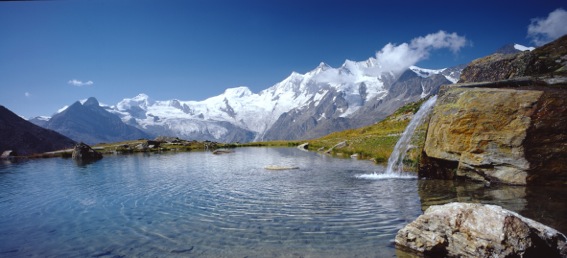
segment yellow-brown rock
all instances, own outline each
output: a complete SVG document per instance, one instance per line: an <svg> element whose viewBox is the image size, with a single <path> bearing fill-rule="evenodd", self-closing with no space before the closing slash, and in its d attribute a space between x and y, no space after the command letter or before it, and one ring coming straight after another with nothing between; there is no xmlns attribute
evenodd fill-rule
<svg viewBox="0 0 567 258"><path fill-rule="evenodd" d="M456 176L464 176L480 180L491 179L512 184L525 184L529 165L528 161L524 157L524 149L522 145L531 122L530 115L542 92L533 90L519 91L511 89L469 88L454 87L450 89L439 99L432 116L425 144L425 151L429 157L447 160L458 161Z"/></svg>
<svg viewBox="0 0 567 258"><path fill-rule="evenodd" d="M563 83L542 85L542 82L516 80L507 82L476 84L459 84L443 88L432 114L424 147L424 153L420 166L420 176L424 177L449 179L463 177L488 183L500 183L518 185L525 185L532 182L560 184L566 183L567 169L567 106L567 86Z"/></svg>

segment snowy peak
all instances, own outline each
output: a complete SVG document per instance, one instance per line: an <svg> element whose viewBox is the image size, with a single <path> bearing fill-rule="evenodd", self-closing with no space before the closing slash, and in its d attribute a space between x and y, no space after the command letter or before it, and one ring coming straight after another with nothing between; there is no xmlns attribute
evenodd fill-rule
<svg viewBox="0 0 567 258"><path fill-rule="evenodd" d="M532 51L536 48L534 47L528 47L518 44L514 44L514 49L518 50L519 51Z"/></svg>
<svg viewBox="0 0 567 258"><path fill-rule="evenodd" d="M86 101L81 104L84 106L100 106L100 105L97 99L93 97L91 97L86 100Z"/></svg>
<svg viewBox="0 0 567 258"><path fill-rule="evenodd" d="M116 108L120 110L128 110L132 108L133 107L138 107L144 109L148 106L150 105L150 103L149 96L143 93L142 93L132 98L128 99L128 98L124 99L117 104Z"/></svg>
<svg viewBox="0 0 567 258"><path fill-rule="evenodd" d="M438 69L436 70L432 69L428 69L422 68L415 66L410 66L409 69L416 73L419 76L423 78L427 78L435 74L439 74L443 72L446 69Z"/></svg>
<svg viewBox="0 0 567 258"><path fill-rule="evenodd" d="M224 96L229 99L237 98L241 98L250 96L253 94L249 88L244 86L240 86L242 87L230 88L226 89L224 93Z"/></svg>
<svg viewBox="0 0 567 258"><path fill-rule="evenodd" d="M465 67L462 65L459 66L451 68L435 69L430 69L422 68L415 66L411 66L408 68L419 76L423 78L428 78L434 75L440 74L444 76L445 78L453 83L456 83L459 79L461 70Z"/></svg>
<svg viewBox="0 0 567 258"><path fill-rule="evenodd" d="M323 62L319 62L321 63L311 72L315 73L319 73L327 70L333 68L327 64Z"/></svg>
<svg viewBox="0 0 567 258"><path fill-rule="evenodd" d="M495 53L504 54L512 54L525 51L531 51L535 49L534 47L527 47L520 44L510 43L511 44L507 44L496 50Z"/></svg>

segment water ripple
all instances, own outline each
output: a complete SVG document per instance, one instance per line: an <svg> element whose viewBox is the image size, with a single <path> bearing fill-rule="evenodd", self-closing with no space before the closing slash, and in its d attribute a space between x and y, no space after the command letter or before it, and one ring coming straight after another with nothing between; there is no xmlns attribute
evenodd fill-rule
<svg viewBox="0 0 567 258"><path fill-rule="evenodd" d="M397 230L421 213L415 180L360 180L361 175L376 168L371 163L349 160L338 160L290 149L249 148L225 155L214 155L204 152L174 154L111 156L95 163L80 167L64 159L39 160L10 166L10 174L4 171L0 176L0 252L16 251L15 256L184 256L191 255L216 257L231 256L309 256L314 257L395 255L391 242ZM299 166L298 170L270 171L262 168L271 164Z"/></svg>

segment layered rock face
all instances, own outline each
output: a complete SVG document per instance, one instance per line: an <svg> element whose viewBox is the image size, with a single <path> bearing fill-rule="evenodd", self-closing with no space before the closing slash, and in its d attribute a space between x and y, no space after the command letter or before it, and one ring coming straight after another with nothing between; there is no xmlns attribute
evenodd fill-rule
<svg viewBox="0 0 567 258"><path fill-rule="evenodd" d="M544 225L498 206L468 203L450 203L448 204L429 207L424 214L398 232L395 240L396 246L433 257L567 257L566 237L557 231Z"/></svg>
<svg viewBox="0 0 567 258"><path fill-rule="evenodd" d="M419 171L420 177L451 179L463 177L490 183L501 183L518 185L535 184L567 184L567 35L558 40L529 52L508 55L498 54L475 60L464 69L458 84L442 87L430 121Z"/></svg>
<svg viewBox="0 0 567 258"><path fill-rule="evenodd" d="M529 183L564 184L567 180L567 83L563 82L546 83L541 81L523 80L514 80L505 82L476 84L458 84L452 87L445 87L441 92L430 121L419 171L421 177L453 179L459 176L489 183L501 183L519 185L525 185Z"/></svg>

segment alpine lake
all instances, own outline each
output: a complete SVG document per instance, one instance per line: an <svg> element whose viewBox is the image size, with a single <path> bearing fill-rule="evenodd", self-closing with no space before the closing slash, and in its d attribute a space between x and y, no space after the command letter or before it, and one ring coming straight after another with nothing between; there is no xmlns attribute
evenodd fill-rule
<svg viewBox="0 0 567 258"><path fill-rule="evenodd" d="M236 148L232 153L214 155L208 152L162 153L121 155L107 155L102 160L88 164L81 164L69 159L57 158L14 161L0 160L0 257L397 257L410 255L396 250L393 241L398 230L418 217L428 206L457 201L496 204L548 225L562 232L567 232L567 191L563 188L544 187L496 186L486 187L479 183L399 178L375 178L369 175L386 169L369 161L336 158L295 148L249 148ZM266 170L269 165L298 167L290 170Z"/></svg>

